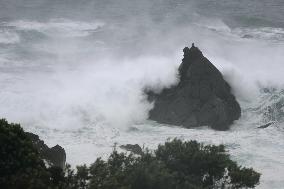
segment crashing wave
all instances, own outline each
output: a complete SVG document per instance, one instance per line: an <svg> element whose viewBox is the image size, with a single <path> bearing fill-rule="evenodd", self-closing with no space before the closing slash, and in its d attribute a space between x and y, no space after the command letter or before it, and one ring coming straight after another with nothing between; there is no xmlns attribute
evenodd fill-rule
<svg viewBox="0 0 284 189"><path fill-rule="evenodd" d="M255 117L256 123L257 124L262 125L264 129L265 127L263 126L267 126L274 125L279 126L283 125L284 121L284 89L268 88L263 88L260 90L260 94L258 102L252 107L248 108L245 110L247 113L248 117Z"/></svg>
<svg viewBox="0 0 284 189"><path fill-rule="evenodd" d="M243 38L250 39L256 39L269 40L275 42L283 42L284 40L284 29L282 28L263 27L261 28L237 28L232 31L235 34Z"/></svg>
<svg viewBox="0 0 284 189"><path fill-rule="evenodd" d="M4 28L0 28L0 44L4 44L5 45L10 44L14 44L20 42L20 37L14 32Z"/></svg>
<svg viewBox="0 0 284 189"><path fill-rule="evenodd" d="M104 24L101 22L91 22L93 23L86 22L72 21L64 19L51 19L50 21L46 23L37 21L24 20L20 20L12 22L8 22L1 25L8 27L13 27L17 29L17 30L30 31L37 31L51 36L70 37L83 37L87 36L91 33L102 27Z"/></svg>

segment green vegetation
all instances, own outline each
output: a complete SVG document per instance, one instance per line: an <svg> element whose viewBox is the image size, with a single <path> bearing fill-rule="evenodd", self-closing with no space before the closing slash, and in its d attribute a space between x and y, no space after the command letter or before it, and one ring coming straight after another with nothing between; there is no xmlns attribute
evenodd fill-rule
<svg viewBox="0 0 284 189"><path fill-rule="evenodd" d="M226 152L224 146L204 145L194 141L185 142L175 139L159 146L157 150L153 153L146 151L140 156L127 155L123 153L113 152L107 161L99 159L89 167L89 173L90 179L89 188L94 189L162 189L217 188L227 187L236 188L246 187L253 188L259 183L260 174L251 169L243 168L237 165Z"/></svg>
<svg viewBox="0 0 284 189"><path fill-rule="evenodd" d="M76 171L71 169L70 165L66 165L65 171L57 167L51 167L47 168L29 138L25 134L22 128L17 124L10 124L5 120L1 119L0 124L0 189L11 188L19 189L23 188L56 189L182 189L225 188L253 188L259 183L260 175L252 169L238 166L236 162L232 161L224 146L206 145L201 144L195 141L183 141L175 139L158 146L157 150L153 152L146 150L139 156L132 154L118 153L115 149L106 161L99 158L89 167L85 165L81 166L77 166Z"/></svg>
<svg viewBox="0 0 284 189"><path fill-rule="evenodd" d="M37 151L34 147L30 139L28 138L19 124L9 124L6 120L2 119L0 121L0 188L40 188L46 186L46 181L48 177L48 173L46 169L43 161L40 157Z"/></svg>

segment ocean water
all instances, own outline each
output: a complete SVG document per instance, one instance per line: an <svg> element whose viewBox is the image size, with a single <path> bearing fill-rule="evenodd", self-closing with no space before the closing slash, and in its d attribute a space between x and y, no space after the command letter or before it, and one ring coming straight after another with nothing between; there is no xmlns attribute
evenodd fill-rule
<svg viewBox="0 0 284 189"><path fill-rule="evenodd" d="M21 123L26 130L36 133L50 146L58 144L64 147L67 153L67 161L74 166L83 163L90 164L98 157L107 157L115 145L128 144L136 144L153 149L168 139L177 137L186 140L196 140L209 144L225 144L232 158L244 166L252 167L263 174L258 188L271 188L280 189L284 187L284 15L284 2L280 0L236 0L204 0L200 1L172 0L157 0L153 1L123 0L81 0L0 0L0 117L6 118L10 121ZM182 60L182 49L186 46L190 46L192 42L202 50L204 54L222 73L231 86L242 108L242 117L232 125L231 130L223 132L212 130L206 126L195 129L185 129L170 125L163 125L147 120L148 114L153 105L147 102L142 90L146 87L158 90L178 83L177 68ZM271 126L265 129L256 129L261 125L273 122Z"/></svg>

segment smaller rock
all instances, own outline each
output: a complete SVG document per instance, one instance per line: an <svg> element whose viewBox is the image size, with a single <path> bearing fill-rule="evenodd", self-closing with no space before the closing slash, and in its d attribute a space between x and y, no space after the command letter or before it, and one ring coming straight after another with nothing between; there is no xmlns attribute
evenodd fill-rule
<svg viewBox="0 0 284 189"><path fill-rule="evenodd" d="M55 166L63 168L65 167L66 158L66 154L64 148L60 147L62 146L57 145L53 147L46 151L46 156L53 164Z"/></svg>
<svg viewBox="0 0 284 189"><path fill-rule="evenodd" d="M30 138L33 143L35 147L38 151L42 158L48 162L51 166L59 167L63 169L65 168L66 160L66 154L64 148L60 147L62 146L57 145L51 148L50 148L45 144L43 140L40 140L38 135L32 133L26 132L27 136Z"/></svg>
<svg viewBox="0 0 284 189"><path fill-rule="evenodd" d="M249 34L246 34L241 37L243 38L249 39L253 38L253 36Z"/></svg>
<svg viewBox="0 0 284 189"><path fill-rule="evenodd" d="M268 123L264 125L257 127L259 129L263 129L268 127L274 124L274 122L269 122L271 123Z"/></svg>
<svg viewBox="0 0 284 189"><path fill-rule="evenodd" d="M144 152L143 151L141 147L137 144L133 145L131 144L127 144L125 145L121 145L120 148L125 149L123 150L129 151L135 154L140 155Z"/></svg>

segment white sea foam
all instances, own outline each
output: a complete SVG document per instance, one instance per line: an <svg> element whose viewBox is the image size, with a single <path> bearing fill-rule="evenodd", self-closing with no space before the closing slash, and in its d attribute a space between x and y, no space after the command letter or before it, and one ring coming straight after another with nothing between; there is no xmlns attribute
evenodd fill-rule
<svg viewBox="0 0 284 189"><path fill-rule="evenodd" d="M20 42L20 38L15 32L5 29L1 29L0 27L0 44L13 44L18 43Z"/></svg>
<svg viewBox="0 0 284 189"><path fill-rule="evenodd" d="M284 181L281 177L284 173L284 140L281 119L277 124L262 130L254 128L273 120L263 119L267 106L276 106L281 99L281 93L275 101L270 99L269 94L260 93L259 89L265 86L283 88L283 43L273 43L274 36L281 37L282 33L276 29L257 30L234 30L218 19L204 20L191 25L175 27L171 15L160 24L156 24L146 16L139 19L144 25L137 24L136 16L122 23L82 22L64 19L51 19L45 23L33 20L17 20L4 23L3 27L10 28L8 33L2 35L12 36L2 38L6 44L19 43L19 47L0 52L0 62L6 65L1 69L0 82L1 86L0 97L0 115L11 121L21 123L25 129L37 133L50 145L60 144L67 150L67 161L73 165L93 162L96 157L102 156L106 158L112 150L114 143L122 144L133 143L144 144L152 149L169 138L180 137L187 140L194 139L207 143L226 144L231 154L240 164L253 167L263 174L259 188L283 188ZM241 103L243 111L243 117L235 123L232 130L227 132L218 132L205 128L189 130L175 127L171 127L146 121L148 112L152 105L146 101L143 91L144 87L160 88L168 87L177 81L177 67L182 58L182 48L194 41L198 47L203 51L204 55L218 67L232 87L233 92ZM110 26L99 35L92 38L83 39L106 25ZM45 38L40 35L40 40L33 40L33 35L37 32L44 34ZM243 39L243 35L252 33L254 37L250 39ZM95 51L99 40L103 47L99 46L101 55ZM19 33L24 33L23 39L17 38ZM137 130L129 131L130 127L136 127ZM279 107L278 113L282 111L283 107Z"/></svg>
<svg viewBox="0 0 284 189"><path fill-rule="evenodd" d="M127 60L116 65L108 60L92 66L88 66L75 71L62 70L52 74L48 73L27 73L23 75L17 80L15 80L2 92L0 100L3 105L0 109L0 114L8 119L26 124L39 125L47 127L66 129L75 129L83 127L87 122L105 121L120 128L126 127L135 122L140 122L147 119L147 113L151 107L151 104L146 102L145 95L143 95L143 88L151 85L159 88L173 84L176 76L174 66L169 60L161 57L144 57L134 60ZM156 74L157 70L162 71L164 74ZM137 63L132 65L132 61ZM5 82L4 77L1 82Z"/></svg>
<svg viewBox="0 0 284 189"><path fill-rule="evenodd" d="M32 31L32 30L44 33L50 36L71 37L82 37L87 36L91 33L96 31L96 30L104 25L104 23L98 21L96 22L86 22L74 21L63 19L52 19L48 22L43 22L27 20L20 20L11 22L7 22L2 25L9 27L14 27L19 30L23 30Z"/></svg>
<svg viewBox="0 0 284 189"><path fill-rule="evenodd" d="M231 28L222 21L222 20L214 18L204 18L200 17L195 23L192 23L197 26L226 36L227 37L234 38L234 40L245 40L243 39L250 40L258 40L268 41L276 43L282 43L283 45L284 39L284 29L282 28L268 27L241 27Z"/></svg>
<svg viewBox="0 0 284 189"><path fill-rule="evenodd" d="M232 33L239 35L241 37L249 39L268 40L278 43L283 43L284 39L284 29L282 28L263 27L259 27L261 28L237 28L232 31Z"/></svg>
<svg viewBox="0 0 284 189"><path fill-rule="evenodd" d="M266 129L255 129L258 125L253 121L251 116L248 121L245 115L244 118L236 123L231 131L223 132L214 131L207 128L195 129L184 129L176 127L161 125L151 122L137 125L133 125L136 129L132 131L124 131L103 123L95 123L88 126L75 132L55 130L49 130L37 128L30 128L30 130L37 133L51 145L60 144L67 150L67 161L73 165L85 163L92 163L98 157L107 158L116 143L117 146L124 144L137 144L154 149L161 143L164 143L168 138L172 139L176 137L186 140L197 140L209 144L225 144L234 160L238 161L241 165L251 167L262 173L261 184L256 188L267 188L272 187L276 189L281 189L284 183L282 176L284 172L284 149L283 132L274 126Z"/></svg>

